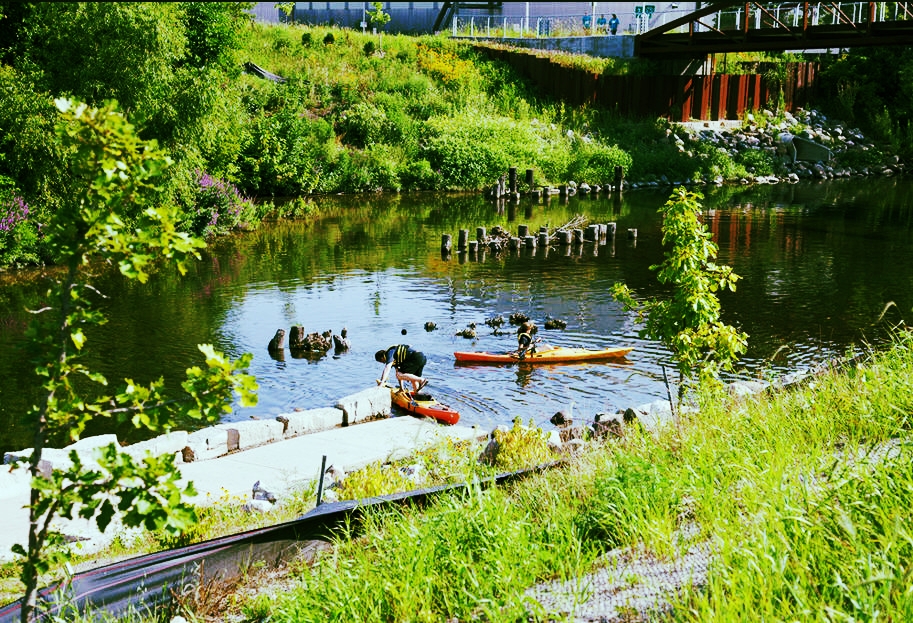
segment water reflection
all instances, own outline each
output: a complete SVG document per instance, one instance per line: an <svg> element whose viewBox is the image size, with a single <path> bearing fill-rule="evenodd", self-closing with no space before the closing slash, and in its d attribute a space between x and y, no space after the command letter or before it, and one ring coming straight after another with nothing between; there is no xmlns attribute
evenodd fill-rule
<svg viewBox="0 0 913 623"><path fill-rule="evenodd" d="M373 360L373 351L405 340L427 354L429 389L440 400L461 410L464 423L490 428L518 417L543 423L557 410L575 402L575 412L589 415L665 397L661 366L669 364L667 353L658 344L638 339L631 314L623 313L607 293L615 282L626 282L640 297L664 296L650 266L663 261L658 209L668 199L668 191L495 204L474 195L393 195L389 197L333 197L319 200L326 215L317 222L280 222L230 240L218 241L183 280L172 273L158 275L145 287L102 273L96 284L107 297L102 304L111 321L89 335L91 351L83 363L104 373L112 384L126 376L146 383L163 375L170 389L178 388L184 369L201 361L196 343L210 343L236 357L243 352L253 352L252 371L260 382L260 406L230 416L246 420L252 413L264 417L299 408L330 406L340 397L373 385L380 372ZM793 371L841 354L853 344L884 342L887 330L913 308L913 245L911 243L911 184L901 180L853 180L847 183L723 189L708 194L706 220L720 246L720 260L742 276L737 292L722 297L724 320L750 333L745 374ZM19 449L30 445L27 406L40 398L40 386L30 374L19 349L29 316L25 310L40 307L46 283L41 274L25 280L20 272L0 274L0 450ZM600 363L586 366L454 366L453 353L456 350L505 351L515 347L516 339L509 326L499 333L484 325L483 319L522 311L540 323L540 329L550 343L593 348L633 343L628 365ZM517 236L520 225L551 230L584 214L591 223L616 223L616 234L598 242L549 247L539 245L494 253L484 245L475 252L440 253L441 235L501 226ZM343 353L294 358L288 350L271 357L266 346L279 328L301 325L311 333L348 327L351 349ZM568 321L566 330L541 330L546 315ZM477 337L468 340L455 334L474 321ZM425 331L427 321L438 328Z"/></svg>

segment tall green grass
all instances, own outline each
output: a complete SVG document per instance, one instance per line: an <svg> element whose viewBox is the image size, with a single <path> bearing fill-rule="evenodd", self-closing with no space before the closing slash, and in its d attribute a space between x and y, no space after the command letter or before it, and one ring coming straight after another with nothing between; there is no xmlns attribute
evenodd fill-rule
<svg viewBox="0 0 913 623"><path fill-rule="evenodd" d="M598 565L599 555L614 548L642 544L651 555L665 561L696 541L708 543L713 554L708 583L672 597L671 621L807 620L840 621L910 620L913 615L913 524L909 509L913 500L913 452L909 446L913 393L913 337L904 332L891 351L848 369L831 371L791 390L737 399L722 391L705 389L692 413L684 415L681 429L654 434L629 427L623 439L595 445L569 465L503 488L475 488L469 493L452 495L428 508L405 508L371 514L362 526L339 538L333 551L299 571L297 588L276 597L267 609L271 621L441 621L450 619L498 621L561 620L559 613L546 613L524 591L541 580L581 577ZM698 526L695 535L681 539L686 523Z"/></svg>

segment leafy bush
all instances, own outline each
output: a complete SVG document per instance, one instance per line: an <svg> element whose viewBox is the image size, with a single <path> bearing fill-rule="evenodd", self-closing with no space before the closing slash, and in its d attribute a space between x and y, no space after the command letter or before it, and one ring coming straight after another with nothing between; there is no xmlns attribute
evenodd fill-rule
<svg viewBox="0 0 913 623"><path fill-rule="evenodd" d="M523 166L535 160L535 150L539 140L528 126L519 124L509 119L472 116L468 114L452 118L430 120L426 127L429 134L421 152L433 169L440 171L444 186L450 188L480 188L493 182L511 166Z"/></svg>
<svg viewBox="0 0 913 623"><path fill-rule="evenodd" d="M596 183L600 184L611 181L614 177L615 166L622 166L626 172L631 168L632 156L617 146L608 146L594 141L590 142L577 141L574 145L568 171L568 177L578 182Z"/></svg>
<svg viewBox="0 0 913 623"><path fill-rule="evenodd" d="M239 169L245 192L261 195L290 196L309 193L321 187L323 175L337 163L339 154L335 142L335 133L329 123L322 119L309 119L288 107L282 109L276 114L259 118L254 124L243 148Z"/></svg>
<svg viewBox="0 0 913 623"><path fill-rule="evenodd" d="M774 156L762 150L746 150L739 153L735 161L745 167L746 171L755 175L771 175L775 173L778 167Z"/></svg>
<svg viewBox="0 0 913 623"><path fill-rule="evenodd" d="M252 200L241 195L235 186L223 180L217 179L207 173L197 170L197 189L195 196L195 204L188 212L186 219L182 224L184 230L196 235L208 238L218 235L222 235L234 230L247 228L252 220L257 217L257 210Z"/></svg>
<svg viewBox="0 0 913 623"><path fill-rule="evenodd" d="M29 219L31 211L21 196L4 196L4 191L0 187L0 266L35 264L39 262L39 258L37 249L40 226L33 218Z"/></svg>
<svg viewBox="0 0 913 623"><path fill-rule="evenodd" d="M325 36L323 40L324 45L326 46L333 45L335 42L335 37L333 33L332 32L328 32Z"/></svg>
<svg viewBox="0 0 913 623"><path fill-rule="evenodd" d="M409 162L400 172L399 176L404 190L436 190L441 188L442 182L440 174L433 170L429 162L422 158L421 160Z"/></svg>
<svg viewBox="0 0 913 623"><path fill-rule="evenodd" d="M365 151L352 154L348 177L342 190L348 192L354 192L377 191L391 189L398 190L400 186L398 171L400 162L397 158L399 150L393 149L386 146L370 146Z"/></svg>
<svg viewBox="0 0 913 623"><path fill-rule="evenodd" d="M373 56L376 51L376 44L372 41L366 41L363 47L363 51L366 56Z"/></svg>
<svg viewBox="0 0 913 623"><path fill-rule="evenodd" d="M359 148L364 148L372 144L386 142L388 131L388 123L385 113L372 103L366 102L359 102L352 108L343 113L339 126L339 130L346 143Z"/></svg>

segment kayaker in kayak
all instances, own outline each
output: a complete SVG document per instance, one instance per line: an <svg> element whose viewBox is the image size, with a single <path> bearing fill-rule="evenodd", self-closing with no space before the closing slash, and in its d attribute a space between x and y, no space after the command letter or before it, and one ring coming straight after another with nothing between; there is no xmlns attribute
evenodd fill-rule
<svg viewBox="0 0 913 623"><path fill-rule="evenodd" d="M517 330L518 344L517 355L520 360L524 359L528 351L531 354L536 352L536 345L539 341L539 338L533 339L533 334L537 332L537 327L533 322L528 320L521 324Z"/></svg>
<svg viewBox="0 0 913 623"><path fill-rule="evenodd" d="M377 381L378 385L385 384L391 369L395 369L400 388L405 391L404 381L408 381L412 384L414 392L418 392L429 382L421 376L425 365L427 361L425 355L419 351L412 349L410 345L398 344L384 350L380 350L375 353L375 361L386 364L381 376Z"/></svg>

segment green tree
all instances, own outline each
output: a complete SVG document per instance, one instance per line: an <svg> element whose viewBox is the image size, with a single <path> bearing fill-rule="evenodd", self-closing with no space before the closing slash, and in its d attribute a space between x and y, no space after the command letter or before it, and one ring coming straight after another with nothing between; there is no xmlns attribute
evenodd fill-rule
<svg viewBox="0 0 913 623"><path fill-rule="evenodd" d="M382 2L372 2L372 10L367 11L367 15L373 27L377 29L379 38L379 49L381 54L383 54L382 41L382 30L391 19L390 15L384 12Z"/></svg>
<svg viewBox="0 0 913 623"><path fill-rule="evenodd" d="M69 152L74 194L53 216L45 227L48 243L65 268L48 293L48 304L37 313L27 332L36 370L47 396L31 412L36 429L29 465L32 485L29 508L29 533L27 547L17 545L13 550L24 558L21 577L26 589L20 618L25 623L37 617L37 592L39 577L63 557L64 540L51 526L55 517L91 519L104 531L117 514L125 525L179 533L196 520L192 506L182 501L182 494L192 494L192 483L182 490L172 456L132 458L112 444L100 451L96 465L84 465L76 451L70 453L71 465L42 471L42 452L51 439L64 435L72 442L78 439L91 419L103 417L132 422L134 426L154 431L168 430L176 417L183 416L212 421L230 409L231 400L236 394L244 406L256 404L256 382L244 372L252 357L247 354L232 362L206 344L199 347L205 357L205 366L188 368L183 399L165 399L162 379L143 387L126 378L123 389L114 395L86 398L87 384L104 391L108 380L79 363L86 344L85 328L105 322L104 314L92 306L100 294L89 282L88 262L102 259L117 266L124 276L145 283L158 261L173 262L181 273L205 243L175 229L175 213L170 207L153 205L158 196L156 181L171 161L153 142L140 140L135 130L114 104L93 108L64 99L55 101L61 117L56 130ZM130 226L121 215L125 212L138 215Z"/></svg>
<svg viewBox="0 0 913 623"><path fill-rule="evenodd" d="M612 294L626 309L638 312L637 322L644 325L640 335L661 341L672 353L682 378L696 375L701 378L713 377L721 368L730 370L740 354L746 350L748 335L721 322L717 290L735 290L739 278L730 267L715 264L718 249L705 225L699 221L702 195L682 188L676 189L660 211L663 215L663 244L667 246L663 264L651 266L661 284L670 284L672 290L670 299L637 301L628 287L620 283L614 284Z"/></svg>

